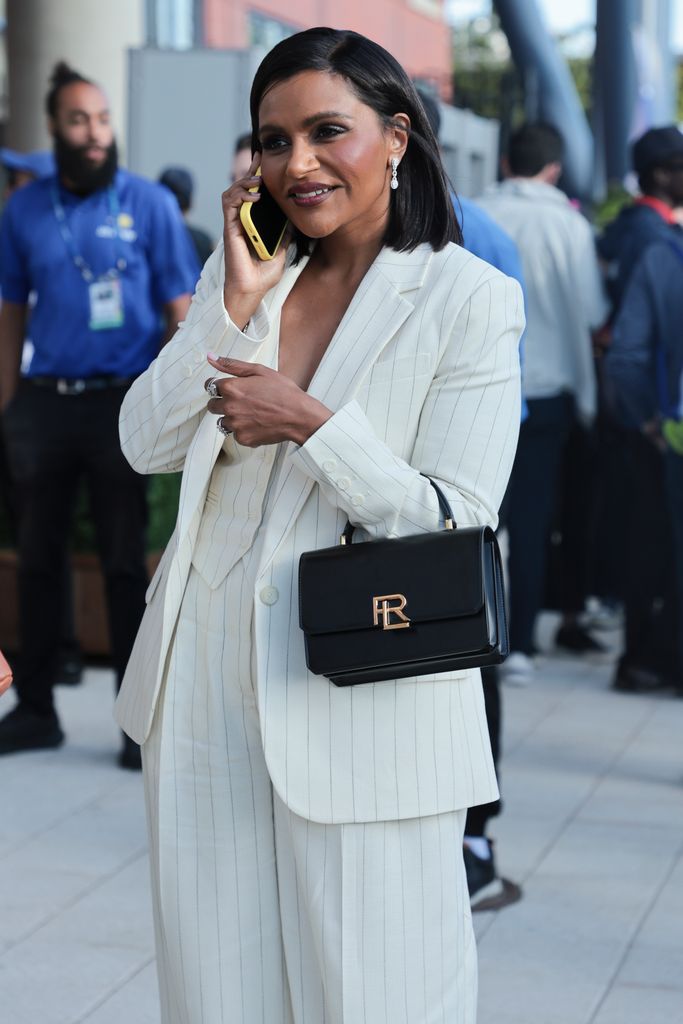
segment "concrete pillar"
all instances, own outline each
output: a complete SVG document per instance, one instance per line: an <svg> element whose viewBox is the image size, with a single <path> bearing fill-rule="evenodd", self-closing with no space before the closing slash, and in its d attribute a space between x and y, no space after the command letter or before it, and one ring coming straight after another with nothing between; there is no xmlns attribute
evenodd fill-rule
<svg viewBox="0 0 683 1024"><path fill-rule="evenodd" d="M49 76L55 63L63 58L83 75L101 86L109 98L115 130L120 146L125 141L128 79L127 48L144 45L144 0L7 0L7 48L9 91L9 114L6 145L23 151L51 147L44 110Z"/></svg>

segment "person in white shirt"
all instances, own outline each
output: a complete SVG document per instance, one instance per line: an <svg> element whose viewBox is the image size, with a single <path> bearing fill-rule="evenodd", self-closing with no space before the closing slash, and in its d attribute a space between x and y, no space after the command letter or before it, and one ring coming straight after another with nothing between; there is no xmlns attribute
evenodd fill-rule
<svg viewBox="0 0 683 1024"><path fill-rule="evenodd" d="M525 124L512 135L504 164L505 180L489 189L479 202L513 239L521 257L526 288L526 324L523 387L530 414L521 429L520 440L510 484L508 522L510 549L509 566L511 654L505 666L507 679L526 682L533 672L534 628L544 589L547 545L564 447L576 422L590 426L596 412L596 385L592 355L591 331L604 323L608 312L591 227L557 186L562 170L563 142L558 130L548 124Z"/></svg>

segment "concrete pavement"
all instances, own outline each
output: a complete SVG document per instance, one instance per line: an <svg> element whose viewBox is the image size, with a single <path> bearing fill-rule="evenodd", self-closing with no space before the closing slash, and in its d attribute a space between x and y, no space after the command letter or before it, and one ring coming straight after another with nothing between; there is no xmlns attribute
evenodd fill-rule
<svg viewBox="0 0 683 1024"><path fill-rule="evenodd" d="M524 885L523 901L500 912L475 915L480 955L480 1024L683 1024L683 699L621 695L608 691L611 664L548 656L541 658L537 679L527 688L504 688L505 744L503 765L504 813L494 826L500 871ZM58 751L10 756L0 760L0 1024L159 1024L147 874L146 843L140 777L115 767L119 739L111 718L112 674L91 668L80 687L59 690L59 707L69 742ZM0 713L11 708L12 696L0 699Z"/></svg>

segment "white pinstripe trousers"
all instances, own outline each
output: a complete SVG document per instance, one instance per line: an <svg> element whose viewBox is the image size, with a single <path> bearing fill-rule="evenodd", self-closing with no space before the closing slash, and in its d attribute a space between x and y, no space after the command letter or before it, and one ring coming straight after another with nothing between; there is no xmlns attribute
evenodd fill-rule
<svg viewBox="0 0 683 1024"><path fill-rule="evenodd" d="M409 820L335 825L314 824L291 813L272 790L264 759L252 680L252 585L242 560L213 591L193 568L189 579L167 666L165 688L150 736L143 748L162 1024L476 1024L476 953L461 853L465 811ZM227 642L225 623L230 621L234 645Z"/></svg>

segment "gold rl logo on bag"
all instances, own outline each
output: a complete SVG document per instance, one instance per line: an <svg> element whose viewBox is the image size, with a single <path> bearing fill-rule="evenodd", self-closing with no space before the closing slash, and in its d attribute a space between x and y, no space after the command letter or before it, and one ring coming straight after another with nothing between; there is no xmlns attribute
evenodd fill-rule
<svg viewBox="0 0 683 1024"><path fill-rule="evenodd" d="M408 602L403 594L391 594L389 595L376 596L372 598L373 608L373 625L378 626L381 618L383 630L409 628L410 620L402 611ZM400 621L391 622L391 615L397 616ZM389 603L395 601L399 603L395 605Z"/></svg>

